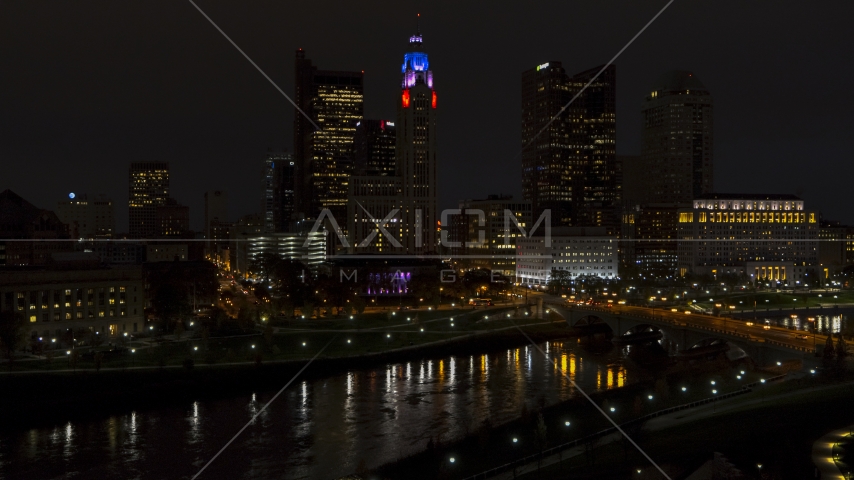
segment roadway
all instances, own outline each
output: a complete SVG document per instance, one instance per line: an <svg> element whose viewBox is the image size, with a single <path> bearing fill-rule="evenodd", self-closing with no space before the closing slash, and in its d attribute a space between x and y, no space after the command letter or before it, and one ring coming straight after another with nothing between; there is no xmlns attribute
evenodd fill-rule
<svg viewBox="0 0 854 480"><path fill-rule="evenodd" d="M757 322L750 327L747 321L737 320L727 317L718 317L680 308L675 311L671 311L672 307L662 308L655 308L638 306L618 305L611 307L587 306L581 306L570 304L564 299L557 296L545 294L539 294L534 297L543 296L544 304L551 305L557 305L577 311L584 311L594 315L598 312L609 314L616 314L648 320L652 323L660 323L690 327L706 330L713 330L717 333L748 338L753 341L763 341L772 342L778 345L802 351L806 349L813 350L813 341L817 347L825 344L827 336L804 331L798 331Z"/></svg>

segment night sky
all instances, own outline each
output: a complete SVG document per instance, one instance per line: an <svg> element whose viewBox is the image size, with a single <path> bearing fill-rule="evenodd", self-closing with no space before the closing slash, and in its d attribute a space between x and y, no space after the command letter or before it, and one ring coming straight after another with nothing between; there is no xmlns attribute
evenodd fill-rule
<svg viewBox="0 0 854 480"><path fill-rule="evenodd" d="M9 187L40 207L52 209L68 193L106 193L115 200L119 232L127 229L127 168L130 161L165 160L172 165L172 196L191 207L192 227L201 228L204 190L228 189L234 216L260 210L260 162L268 147L292 149L293 108L186 0L0 1L0 191ZM667 2L663 1L395 2L197 0L198 4L288 95L292 95L294 49L302 47L320 69L365 70L366 117L394 119L399 90L400 66L408 37L415 31L415 12L422 12L421 29L435 76L439 105L440 206L448 208L461 199L496 193L520 194L520 72L548 60L560 60L570 74L605 63ZM851 37L854 1L677 1L616 61L618 85L618 154L637 154L640 147L640 104L657 77L670 68L692 70L711 91L715 102L715 188L720 192L796 193L829 218L854 223L854 196L849 192L854 148L854 42Z"/></svg>

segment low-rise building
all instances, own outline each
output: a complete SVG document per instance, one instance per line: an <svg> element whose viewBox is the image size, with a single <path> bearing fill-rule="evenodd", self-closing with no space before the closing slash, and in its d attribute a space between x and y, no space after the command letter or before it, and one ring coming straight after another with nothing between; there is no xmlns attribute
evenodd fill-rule
<svg viewBox="0 0 854 480"><path fill-rule="evenodd" d="M552 229L550 236L543 235L517 239L516 277L518 283L528 285L543 285L548 283L554 269L568 272L570 277L594 276L605 279L615 279L619 276L618 245L618 236L607 234L607 229L603 227L563 227Z"/></svg>
<svg viewBox="0 0 854 480"><path fill-rule="evenodd" d="M759 280L757 272L764 272L761 279L768 278L793 286L802 279L792 274L794 267L818 267L818 212L805 210L804 201L794 195L710 194L693 201L692 208L679 209L678 226L678 262L680 275L692 274L717 276L723 274L736 274ZM788 265L786 276L776 273L782 265Z"/></svg>
<svg viewBox="0 0 854 480"><path fill-rule="evenodd" d="M515 200L509 195L490 195L485 199L469 199L460 202L458 213L453 215L449 223L451 245L450 249L456 264L464 268L485 268L512 278L516 273L516 240L525 236L519 228L530 229L532 209L530 201ZM509 214L513 219L505 218ZM518 225L514 224L513 218Z"/></svg>
<svg viewBox="0 0 854 480"><path fill-rule="evenodd" d="M67 270L45 269L17 269L0 271L0 310L9 310L23 314L31 337L60 338L69 331L74 332L85 330L113 337L142 331L144 327L145 290L141 267L122 267Z"/></svg>

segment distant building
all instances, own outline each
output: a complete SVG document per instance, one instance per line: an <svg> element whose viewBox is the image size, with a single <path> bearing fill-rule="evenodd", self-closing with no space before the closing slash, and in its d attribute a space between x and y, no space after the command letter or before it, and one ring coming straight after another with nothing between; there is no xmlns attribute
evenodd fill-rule
<svg viewBox="0 0 854 480"><path fill-rule="evenodd" d="M115 221L113 200L102 194L90 198L85 194L69 193L68 198L58 202L56 213L60 220L68 226L71 237L79 239L101 239L112 238L115 232Z"/></svg>
<svg viewBox="0 0 854 480"><path fill-rule="evenodd" d="M490 195L485 199L470 199L459 202L458 214L452 216L448 228L452 245L451 252L456 263L465 268L481 268L488 269L506 276L512 279L516 274L516 240L525 236L512 220L504 217L508 210L519 226L528 231L531 227L531 201L515 200L509 195Z"/></svg>
<svg viewBox="0 0 854 480"><path fill-rule="evenodd" d="M632 207L641 204L645 201L645 191L643 166L639 155L617 155L617 183L620 187L621 202L624 207Z"/></svg>
<svg viewBox="0 0 854 480"><path fill-rule="evenodd" d="M212 238L211 233L211 226L214 222L225 223L229 221L229 209L228 192L220 190L206 191L204 197L204 234L207 239Z"/></svg>
<svg viewBox="0 0 854 480"><path fill-rule="evenodd" d="M818 212L805 210L804 201L793 195L721 194L709 194L693 201L692 207L678 210L678 266L680 275L695 274L717 277L724 274L737 275L756 282L778 282L792 287L818 277L818 271L812 272L813 278L804 277L818 266L818 237L819 233Z"/></svg>
<svg viewBox="0 0 854 480"><path fill-rule="evenodd" d="M168 198L164 205L159 205L155 210L155 215L156 235L162 238L166 237L185 238L192 235L189 225L189 207L180 204L172 198Z"/></svg>
<svg viewBox="0 0 854 480"><path fill-rule="evenodd" d="M142 242L114 241L108 242L94 242L87 248L99 256L101 262L106 265L140 265L145 261L146 255L146 246Z"/></svg>
<svg viewBox="0 0 854 480"><path fill-rule="evenodd" d="M295 201L296 162L290 153L274 152L270 149L265 156L263 161L261 186L262 194L262 209L266 232L282 232L289 231L289 225L293 220L296 212Z"/></svg>
<svg viewBox="0 0 854 480"><path fill-rule="evenodd" d="M396 141L396 130L394 121L364 119L357 124L354 145L355 175L366 176L394 176L396 172L396 159L395 155Z"/></svg>
<svg viewBox="0 0 854 480"><path fill-rule="evenodd" d="M649 94L645 98L642 109L641 153L642 177L644 185L644 197L641 203L687 203L713 191L713 100L709 91L691 71L671 71L659 78Z"/></svg>
<svg viewBox="0 0 854 480"><path fill-rule="evenodd" d="M295 91L294 100L299 110L294 112L294 160L296 164L296 186L297 211L303 213L306 218L318 218L322 209L329 209L338 219L343 219L346 214L349 178L353 173L353 146L357 123L363 119L363 72L318 70L306 56L304 50L300 49L296 51L295 68Z"/></svg>
<svg viewBox="0 0 854 480"><path fill-rule="evenodd" d="M616 235L608 235L605 227L564 227L562 228L553 228L551 236L536 236L516 239L517 245L516 276L519 283L526 285L547 285L554 269L568 272L571 278L590 276L606 279L616 279L619 275L618 240Z"/></svg>
<svg viewBox="0 0 854 480"><path fill-rule="evenodd" d="M10 190L5 190L0 195L0 266L43 265L48 263L52 253L74 251L73 242L69 241L68 228L54 212L36 207Z"/></svg>
<svg viewBox="0 0 854 480"><path fill-rule="evenodd" d="M690 204L676 204L652 204L636 205L625 212L623 216L623 227L620 241L622 258L621 263L625 266L638 268L643 274L659 277L673 276L677 273L678 228L679 209L684 208L689 208Z"/></svg>
<svg viewBox="0 0 854 480"><path fill-rule="evenodd" d="M129 233L132 238L151 238L157 235L159 230L156 217L157 207L166 205L169 197L169 164L165 162L135 162L130 164L129 173Z"/></svg>
<svg viewBox="0 0 854 480"><path fill-rule="evenodd" d="M403 182L399 176L353 176L349 185L347 225L347 229L351 253L382 253L389 254L400 253L405 232L401 210L401 197L403 193ZM393 237L394 241L387 237L378 227L378 222ZM387 222L383 222L391 213L395 213Z"/></svg>
<svg viewBox="0 0 854 480"><path fill-rule="evenodd" d="M232 272L239 275L247 275L257 260L264 254L274 254L283 259L300 261L314 273L326 259L326 234L321 232L311 234L289 233L236 234L232 240L234 245L232 249L235 257L232 262Z"/></svg>
<svg viewBox="0 0 854 480"><path fill-rule="evenodd" d="M140 266L120 268L101 268L78 270L28 270L0 272L0 310L19 312L25 316L31 339L42 337L45 342L55 339L76 335L82 330L110 337L141 332L144 326L145 289Z"/></svg>
<svg viewBox="0 0 854 480"><path fill-rule="evenodd" d="M146 245L146 262L152 263L157 262L187 261L189 256L188 245L185 243L170 242L166 243L160 242Z"/></svg>
<svg viewBox="0 0 854 480"><path fill-rule="evenodd" d="M582 91L602 67L594 68L572 76L567 75L560 62L550 61L522 73L522 176L523 198L532 202L534 219L543 211L550 208L553 224L564 226L605 226L612 233L617 233L619 226L620 185L617 181L616 146L616 67L612 65L605 69L600 76ZM580 93L579 97L570 104L570 100Z"/></svg>

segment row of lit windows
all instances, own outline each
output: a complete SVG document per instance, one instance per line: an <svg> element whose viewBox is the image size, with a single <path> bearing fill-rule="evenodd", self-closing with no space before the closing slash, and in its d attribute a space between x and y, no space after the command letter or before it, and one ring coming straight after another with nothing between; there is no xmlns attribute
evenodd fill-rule
<svg viewBox="0 0 854 480"><path fill-rule="evenodd" d="M709 212L702 211L698 212L679 212L679 223L693 223L696 217L698 222L703 223L707 222L722 223L805 223L807 218L805 213L790 212ZM816 223L816 213L809 213L809 223Z"/></svg>

